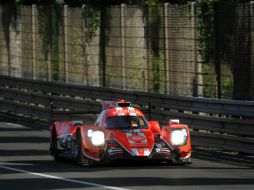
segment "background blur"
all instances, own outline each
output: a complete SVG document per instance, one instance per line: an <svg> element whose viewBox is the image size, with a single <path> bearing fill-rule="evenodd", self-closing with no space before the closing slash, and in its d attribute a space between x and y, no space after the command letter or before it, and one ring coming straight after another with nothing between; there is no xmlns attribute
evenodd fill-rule
<svg viewBox="0 0 254 190"><path fill-rule="evenodd" d="M78 5L72 6L59 3L28 5L13 3L0 3L0 74L31 79L53 81L62 83L81 84L89 86L101 86L121 89L163 93L177 95L249 100L254 100L254 2L238 2L200 3L190 2L183 4L171 4L167 3L153 4L119 4L107 6Z"/></svg>

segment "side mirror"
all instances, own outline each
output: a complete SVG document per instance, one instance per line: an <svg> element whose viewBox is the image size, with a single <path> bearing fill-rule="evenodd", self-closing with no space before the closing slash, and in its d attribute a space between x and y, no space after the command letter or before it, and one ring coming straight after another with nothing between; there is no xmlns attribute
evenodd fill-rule
<svg viewBox="0 0 254 190"><path fill-rule="evenodd" d="M169 121L169 125L171 125L180 124L180 123L179 119L170 119Z"/></svg>
<svg viewBox="0 0 254 190"><path fill-rule="evenodd" d="M148 121L149 129L155 134L160 134L161 132L160 126L158 121Z"/></svg>

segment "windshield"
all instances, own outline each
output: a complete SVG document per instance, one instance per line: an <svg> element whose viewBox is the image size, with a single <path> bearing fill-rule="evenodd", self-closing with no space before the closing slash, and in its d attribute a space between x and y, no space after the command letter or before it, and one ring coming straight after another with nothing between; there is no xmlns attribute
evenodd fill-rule
<svg viewBox="0 0 254 190"><path fill-rule="evenodd" d="M106 128L111 129L147 129L148 127L144 118L140 116L118 116L114 117L111 117L107 118L106 124Z"/></svg>

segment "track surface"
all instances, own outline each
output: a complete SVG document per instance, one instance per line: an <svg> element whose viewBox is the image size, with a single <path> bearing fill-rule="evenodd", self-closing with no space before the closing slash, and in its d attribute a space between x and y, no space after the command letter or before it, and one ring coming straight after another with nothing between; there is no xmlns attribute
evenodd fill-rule
<svg viewBox="0 0 254 190"><path fill-rule="evenodd" d="M41 189L53 189L55 190L62 189L66 190L71 189L77 190L82 189L92 190L97 189L134 190L164 189L177 190L194 190L203 189L207 190L228 189L235 190L233 189L254 190L254 157L248 156L243 156L231 153L223 153L201 149L194 149L193 154L193 164L184 166L169 166L163 163L117 163L109 165L92 168L82 167L70 162L54 162L52 158L48 153L49 143L49 130L41 128L32 128L16 124L0 122L0 188L4 190L13 189L24 189L28 190Z"/></svg>

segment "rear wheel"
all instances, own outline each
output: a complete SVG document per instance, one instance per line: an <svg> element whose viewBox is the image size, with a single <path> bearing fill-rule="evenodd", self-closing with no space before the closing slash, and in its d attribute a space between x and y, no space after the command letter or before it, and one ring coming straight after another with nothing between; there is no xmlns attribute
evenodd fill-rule
<svg viewBox="0 0 254 190"><path fill-rule="evenodd" d="M77 164L82 165L88 166L92 166L96 165L97 162L84 156L83 154L82 147L82 138L81 133L79 130L76 135L76 141L75 145L76 151L76 156L75 160Z"/></svg>
<svg viewBox="0 0 254 190"><path fill-rule="evenodd" d="M56 130L57 129L53 128L52 133L52 141L50 147L50 152L52 156L53 156L55 161L60 161L61 159L58 154L59 154L57 147L57 135Z"/></svg>

